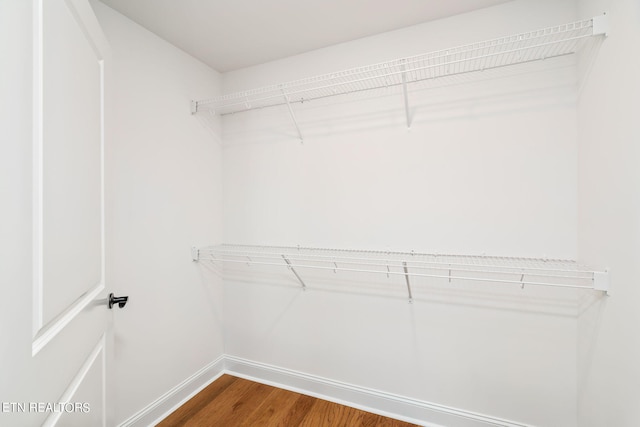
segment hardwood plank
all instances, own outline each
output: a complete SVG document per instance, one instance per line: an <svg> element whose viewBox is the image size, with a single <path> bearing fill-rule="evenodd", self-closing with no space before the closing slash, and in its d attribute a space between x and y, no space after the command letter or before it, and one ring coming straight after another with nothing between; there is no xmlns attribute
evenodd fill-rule
<svg viewBox="0 0 640 427"><path fill-rule="evenodd" d="M275 426L280 427L299 426L308 413L311 409L314 403L317 399L310 396L304 395L299 394L290 410L282 420L283 421Z"/></svg>
<svg viewBox="0 0 640 427"><path fill-rule="evenodd" d="M264 400L256 409L240 426L243 427L251 427L260 426L271 427L297 425L292 418L285 421L300 396L300 394L281 389L274 388Z"/></svg>
<svg viewBox="0 0 640 427"><path fill-rule="evenodd" d="M228 387L226 391L215 398L204 408L196 414L183 425L186 427L211 427L212 425L227 426L238 426L255 410L256 403L260 402L270 393L272 388L266 385L238 378L235 382Z"/></svg>
<svg viewBox="0 0 640 427"><path fill-rule="evenodd" d="M379 415L374 415L378 418L375 420L375 424L371 424L372 426L379 427L414 427L415 425L413 424Z"/></svg>
<svg viewBox="0 0 640 427"><path fill-rule="evenodd" d="M345 426L358 426L358 419L359 415L355 409L323 400L316 400L313 406L301 423L299 427L322 427Z"/></svg>
<svg viewBox="0 0 640 427"><path fill-rule="evenodd" d="M195 396L171 414L157 425L159 427L175 427L184 425L184 423L205 407L218 396L226 390L231 384L237 380L237 376L223 375L201 391Z"/></svg>
<svg viewBox="0 0 640 427"><path fill-rule="evenodd" d="M367 412L363 412L361 419L361 427L389 427L383 423L388 419L379 415Z"/></svg>

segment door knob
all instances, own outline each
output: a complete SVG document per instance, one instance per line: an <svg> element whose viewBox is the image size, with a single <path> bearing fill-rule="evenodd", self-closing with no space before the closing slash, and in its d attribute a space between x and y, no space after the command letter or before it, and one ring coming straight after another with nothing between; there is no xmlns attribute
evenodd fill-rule
<svg viewBox="0 0 640 427"><path fill-rule="evenodd" d="M112 309L113 305L118 304L119 307L122 308L125 306L128 300L128 296L118 297L114 297L114 293L110 293L109 296L108 305L109 309Z"/></svg>

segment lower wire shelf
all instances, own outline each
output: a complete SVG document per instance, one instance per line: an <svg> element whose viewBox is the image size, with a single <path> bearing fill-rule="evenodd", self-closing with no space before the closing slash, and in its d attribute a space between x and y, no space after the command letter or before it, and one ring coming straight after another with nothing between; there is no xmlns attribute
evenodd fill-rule
<svg viewBox="0 0 640 427"><path fill-rule="evenodd" d="M507 285L552 287L591 290L609 293L609 271L596 271L571 260L531 258L419 253L413 251L407 252L380 251L302 247L242 245L224 244L215 246L196 247L192 248L192 260L197 261L210 261L214 263L276 266L287 267L306 290L306 284L300 272L307 269L373 274L382 274L388 276L402 276L406 284L408 298L412 300L412 278L427 278L443 280L448 282L457 281L488 282Z"/></svg>

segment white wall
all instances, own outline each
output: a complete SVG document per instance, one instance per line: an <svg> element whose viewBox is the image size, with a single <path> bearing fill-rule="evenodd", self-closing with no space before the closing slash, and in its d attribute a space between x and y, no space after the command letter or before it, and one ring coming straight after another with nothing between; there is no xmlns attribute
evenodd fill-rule
<svg viewBox="0 0 640 427"><path fill-rule="evenodd" d="M411 249L443 252L572 258L576 249L576 140L573 68L561 67L533 79L526 75L409 94L414 114L411 131L406 132L402 95L389 95L363 103L349 97L295 107L306 144L293 144L296 134L285 107L229 116L224 120L225 238L226 242L316 245ZM573 2L525 2L519 1L342 45L223 75L225 92L241 87L247 89L268 83L380 61L405 53L435 50L573 20Z"/></svg>
<svg viewBox="0 0 640 427"><path fill-rule="evenodd" d="M108 123L112 144L107 147L106 171L107 199L107 274L115 293L129 295L130 299L126 308L115 313L115 325L117 422L123 421L220 356L223 351L221 324L222 309L221 284L214 279L203 281L202 272L191 260L190 247L221 241L221 158L218 123L211 121L206 123L190 114L190 100L219 93L219 74L101 3L95 2L93 6L113 50L114 81L109 85L114 92L113 122Z"/></svg>
<svg viewBox="0 0 640 427"><path fill-rule="evenodd" d="M494 73L486 80L410 93L414 114L411 131L405 129L402 95L393 92L376 99L340 98L294 106L306 142L299 143L285 107L227 116L223 119L224 241L230 243L410 250L456 253L575 258L577 238L577 171L576 72L571 62L547 62L545 72ZM426 290L411 306L406 300L324 291L324 280L307 277L310 290L303 293L297 287L295 278L284 270L266 280L244 271L225 284L225 338L227 354L353 384L537 426L577 425L576 364L578 296L563 292L460 286L453 291L425 284ZM576 19L575 1L518 1L328 48L223 75L225 92L264 85L567 22Z"/></svg>
<svg viewBox="0 0 640 427"><path fill-rule="evenodd" d="M580 318L579 327L578 371L579 423L581 427L611 426L628 427L640 425L640 337L638 333L640 290L638 279L640 275L640 163L640 127L637 122L640 109L640 50L640 3L633 0L580 0L580 15L587 16L606 11L610 21L610 35L601 45L590 68L584 67L587 78L578 103L579 145L579 235L578 253L581 261L610 268L613 291L610 297L595 301Z"/></svg>

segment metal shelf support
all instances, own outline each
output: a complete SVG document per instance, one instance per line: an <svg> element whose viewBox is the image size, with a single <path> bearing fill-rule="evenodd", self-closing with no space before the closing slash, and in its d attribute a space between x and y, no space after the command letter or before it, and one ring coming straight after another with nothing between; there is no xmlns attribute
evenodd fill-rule
<svg viewBox="0 0 640 427"><path fill-rule="evenodd" d="M593 272L593 279L594 289L602 291L606 294L610 296L610 280L609 275L607 269L603 272Z"/></svg>
<svg viewBox="0 0 640 427"><path fill-rule="evenodd" d="M409 273L406 261L403 261L402 263L406 282L408 294L408 299L409 303L412 303L413 301L412 293L411 288L409 276Z"/></svg>
<svg viewBox="0 0 640 427"><path fill-rule="evenodd" d="M289 97L284 89L282 89L282 93L286 102L287 108L288 106L289 113L297 132L301 143L305 142L304 141L302 134L298 125L298 123L290 102Z"/></svg>
<svg viewBox="0 0 640 427"><path fill-rule="evenodd" d="M409 105L408 93L407 88L406 65L403 64L401 67L402 71L402 82L403 90L404 104L406 119L407 129L411 129L411 121Z"/></svg>
<svg viewBox="0 0 640 427"><path fill-rule="evenodd" d="M292 272L298 280L302 286L302 290L306 290L306 285L305 283L296 271L289 260L285 255L282 255L282 257L286 263L288 267Z"/></svg>

